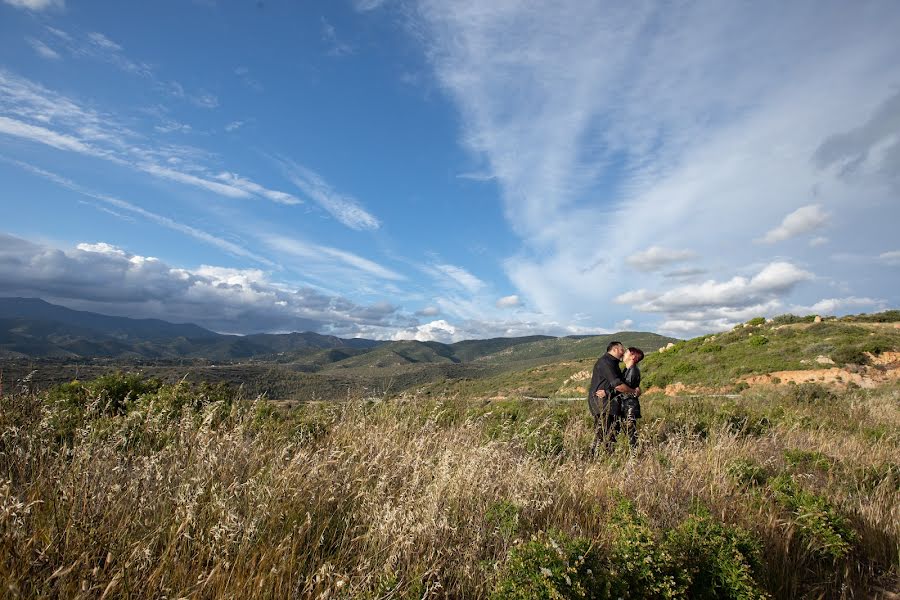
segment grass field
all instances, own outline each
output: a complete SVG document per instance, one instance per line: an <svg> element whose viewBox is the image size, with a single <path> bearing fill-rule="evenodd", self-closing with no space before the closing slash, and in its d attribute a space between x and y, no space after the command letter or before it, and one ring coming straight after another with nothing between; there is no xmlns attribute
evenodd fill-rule
<svg viewBox="0 0 900 600"><path fill-rule="evenodd" d="M737 398L645 397L640 449L632 456L625 447L593 460L585 456L593 432L582 401L470 400L452 396L305 404L284 412L268 403L241 400L224 387L164 384L135 376L109 376L93 382L73 383L39 394L7 389L0 404L0 595L8 597L105 598L851 598L890 597L900 589L900 387L838 392L815 385L752 388Z"/></svg>

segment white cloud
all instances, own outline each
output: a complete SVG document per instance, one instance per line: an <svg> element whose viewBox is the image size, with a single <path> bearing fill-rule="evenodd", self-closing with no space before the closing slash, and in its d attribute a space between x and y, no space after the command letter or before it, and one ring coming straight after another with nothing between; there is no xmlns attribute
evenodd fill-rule
<svg viewBox="0 0 900 600"><path fill-rule="evenodd" d="M692 259L698 256L694 252L687 250L676 250L663 248L656 246L651 246L645 250L629 255L626 259L627 264L639 270L648 272L655 271L668 266L674 263Z"/></svg>
<svg viewBox="0 0 900 600"><path fill-rule="evenodd" d="M202 154L194 149L155 145L145 137L121 125L114 116L87 109L70 99L0 69L0 133L63 150L103 159L118 165L135 169L156 177L200 188L230 198L244 198L259 197L283 204L298 204L301 200L288 193L268 188L237 174L228 172L216 174L194 162L193 157ZM179 153L190 159L190 166L185 168L177 167L183 161ZM172 122L182 130L189 125Z"/></svg>
<svg viewBox="0 0 900 600"><path fill-rule="evenodd" d="M458 341L457 332L457 328L444 320L437 320L421 325L420 325L396 332L392 337L393 340L437 341L444 343L451 343Z"/></svg>
<svg viewBox="0 0 900 600"><path fill-rule="evenodd" d="M42 177L72 191L101 202L106 205L135 214L149 221L189 236L236 256L247 258L259 263L275 266L270 260L235 243L213 235L207 232L144 209L134 204L113 196L93 191L83 187L70 180L56 174L23 162L9 159L0 156L0 159L38 176ZM116 217L121 215L111 211Z"/></svg>
<svg viewBox="0 0 900 600"><path fill-rule="evenodd" d="M324 262L326 273L337 265L354 270L358 274L364 274L381 279L396 281L405 280L405 276L375 262L347 251L279 236L272 235L266 237L263 242L275 250L304 260L304 269L312 268L308 261L315 261Z"/></svg>
<svg viewBox="0 0 900 600"><path fill-rule="evenodd" d="M45 43L40 40L31 37L27 37L26 40L38 55L44 58L52 60L56 60L60 59L60 54Z"/></svg>
<svg viewBox="0 0 900 600"><path fill-rule="evenodd" d="M363 208L361 204L353 197L339 193L335 190L319 175L307 168L294 164L285 164L284 167L288 177L304 194L316 202L336 219L351 229L360 230L377 230L380 226L379 220Z"/></svg>
<svg viewBox="0 0 900 600"><path fill-rule="evenodd" d="M619 330L627 330L633 326L634 322L632 319L625 319L616 323L615 328Z"/></svg>
<svg viewBox="0 0 900 600"><path fill-rule="evenodd" d="M510 296L505 296L498 299L495 304L497 308L512 308L517 307L521 305L520 299L518 295L508 295Z"/></svg>
<svg viewBox="0 0 900 600"><path fill-rule="evenodd" d="M123 50L122 46L114 42L103 34L98 32L91 32L87 34L88 40L97 47L104 50L112 52L119 52Z"/></svg>
<svg viewBox="0 0 900 600"><path fill-rule="evenodd" d="M826 315L834 315L840 312L846 312L847 309L859 309L864 308L882 310L885 306L885 302L881 300L864 297L851 297L823 299L810 306L793 305L788 312L801 315L815 314Z"/></svg>
<svg viewBox="0 0 900 600"><path fill-rule="evenodd" d="M889 266L900 266L900 249L895 251L890 251L879 254L879 260L885 264Z"/></svg>
<svg viewBox="0 0 900 600"><path fill-rule="evenodd" d="M473 154L471 164L485 165L485 176L496 178L509 224L523 246L503 263L507 274L528 305L560 320L581 312L596 320L622 318L606 310L605 300L624 290L650 286L654 277L615 259L645 250L649 243L662 248L690 248L720 273L739 265L776 260L751 244L754 232L763 232L782 220L796 198L808 198L833 212L835 220L851 219L859 211L858 197L881 206L880 215L898 217L895 199L840 182L813 159L817 149L834 131L851 131L872 114L898 114L877 108L898 93L891 59L900 49L895 31L900 21L898 6L875 16L840 2L792 6L777 12L748 5L726 9L713 0L688 3L503 2L420 0L414 3L412 32L423 44L435 76L460 113L461 143ZM887 120L878 118L878 144L889 148ZM816 224L790 222L776 238ZM816 272L830 268L826 257L815 257Z"/></svg>
<svg viewBox="0 0 900 600"><path fill-rule="evenodd" d="M65 5L64 0L2 0L6 3L17 8L22 8L33 11L40 11L48 9L62 9Z"/></svg>
<svg viewBox="0 0 900 600"><path fill-rule="evenodd" d="M678 334L695 333L725 329L740 321L765 314L770 314L781 306L781 300L793 291L798 284L814 279L812 274L786 262L772 262L750 278L738 276L722 283L711 280L695 285L682 285L663 292L654 292L642 289L624 293L615 298L615 303L631 305L634 310L662 314L666 317L660 326L660 331Z"/></svg>
<svg viewBox="0 0 900 600"><path fill-rule="evenodd" d="M823 209L821 205L815 204L801 207L790 213L784 218L780 225L767 232L759 241L769 244L787 240L825 227L829 222L831 215Z"/></svg>
<svg viewBox="0 0 900 600"><path fill-rule="evenodd" d="M322 38L329 46L328 55L339 57L351 54L355 51L353 46L341 40L338 36L334 27L323 17L321 18Z"/></svg>
<svg viewBox="0 0 900 600"><path fill-rule="evenodd" d="M232 132L242 127L246 122L240 120L232 121L225 125L224 129L228 132Z"/></svg>
<svg viewBox="0 0 900 600"><path fill-rule="evenodd" d="M422 309L415 312L416 316L436 316L440 314L440 309L434 306L427 306Z"/></svg>
<svg viewBox="0 0 900 600"><path fill-rule="evenodd" d="M365 12L377 9L378 8L385 4L386 0L354 0L353 4L356 9L361 12Z"/></svg>
<svg viewBox="0 0 900 600"><path fill-rule="evenodd" d="M824 245L828 243L829 241L827 237L819 236L811 239L809 242L809 247L819 247Z"/></svg>
<svg viewBox="0 0 900 600"><path fill-rule="evenodd" d="M154 317L173 322L191 322L219 331L246 333L265 331L315 331L349 336L362 331L373 332L383 338L400 329L412 326L415 321L398 313L396 308L384 301L362 306L339 296L327 295L311 288L288 286L271 280L269 274L259 269L237 269L206 265L195 268L175 267L154 258L133 254L124 249L102 242L80 244L70 249L58 249L0 233L0 282L6 295L36 296L74 308L135 317Z"/></svg>
<svg viewBox="0 0 900 600"><path fill-rule="evenodd" d="M437 264L432 266L438 271L437 277L439 281L447 281L447 277L452 282L472 294L478 293L486 286L485 282L469 272L464 268L459 266L448 264Z"/></svg>

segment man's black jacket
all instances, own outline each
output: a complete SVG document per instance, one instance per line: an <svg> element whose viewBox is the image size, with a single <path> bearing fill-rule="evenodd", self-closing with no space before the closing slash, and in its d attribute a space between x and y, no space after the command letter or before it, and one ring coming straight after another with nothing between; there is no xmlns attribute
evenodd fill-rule
<svg viewBox="0 0 900 600"><path fill-rule="evenodd" d="M615 387L624 383L622 372L619 365L619 359L606 352L595 364L590 385L588 391L588 402L591 413L595 416L609 412L609 402L614 393ZM595 394L598 389L606 390L606 397L602 399L602 404Z"/></svg>

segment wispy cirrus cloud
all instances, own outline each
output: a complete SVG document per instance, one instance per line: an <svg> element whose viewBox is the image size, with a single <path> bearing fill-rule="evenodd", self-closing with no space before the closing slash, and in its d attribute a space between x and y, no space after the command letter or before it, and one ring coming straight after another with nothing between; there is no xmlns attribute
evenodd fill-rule
<svg viewBox="0 0 900 600"><path fill-rule="evenodd" d="M413 3L413 34L422 43L437 80L460 112L460 140L485 176L494 178L501 192L507 220L523 245L504 262L505 272L531 307L559 318L588 310L595 319L611 318L603 301L620 292L624 282L638 281L648 289L669 289L673 282L661 282L651 255L643 271L623 260L648 248L692 248L700 269L727 272L744 263L777 261L750 244L756 235L801 206L797 198L813 198L822 209L809 219L792 219L769 240L814 231L833 219L849 219L856 209L846 181L838 182L831 167L865 154L875 172L895 163L890 126L896 115L896 72L890 65L900 46L892 31L900 24L900 9L885 5L877 18L840 2L792 6L786 11L746 6L725 8L713 1L673 4L566 1L531 3L422 0ZM885 212L897 216L896 203L867 189ZM721 313L738 314L723 303ZM814 269L828 268L822 257Z"/></svg>
<svg viewBox="0 0 900 600"><path fill-rule="evenodd" d="M277 235L267 235L261 241L275 251L295 259L302 259L303 272L308 275L318 271L323 278L334 278L338 272L350 269L356 276L363 275L383 280L396 281L406 280L405 276L393 270L361 256L344 250Z"/></svg>
<svg viewBox="0 0 900 600"><path fill-rule="evenodd" d="M64 0L2 0L7 4L12 6L37 12L49 9L60 9L64 8L65 4Z"/></svg>
<svg viewBox="0 0 900 600"><path fill-rule="evenodd" d="M306 196L314 201L337 220L349 228L357 230L377 230L380 226L380 221L370 213L353 197L337 191L317 173L305 167L289 162L281 162L282 166L289 180Z"/></svg>
<svg viewBox="0 0 900 600"><path fill-rule="evenodd" d="M103 33L94 31L85 33L77 32L69 32L53 27L46 27L46 34L43 40L33 38L29 41L38 53L47 58L60 58L63 53L70 57L93 60L111 65L119 70L145 79L157 90L168 96L184 100L200 108L212 109L219 105L219 100L215 95L203 90L189 91L179 82L160 76L154 66L147 62L135 60L127 55L123 46Z"/></svg>
<svg viewBox="0 0 900 600"><path fill-rule="evenodd" d="M49 60L58 60L61 58L58 52L55 51L42 41L32 37L26 37L25 39L38 55Z"/></svg>
<svg viewBox="0 0 900 600"><path fill-rule="evenodd" d="M88 189L67 178L24 162L0 156L1 160L84 196L101 202L107 207L113 207L131 213L156 224L189 236L238 257L247 258L270 267L276 267L274 262L244 247L207 232L145 209L132 203L113 196ZM115 216L123 216L112 211Z"/></svg>
<svg viewBox="0 0 900 600"><path fill-rule="evenodd" d="M49 90L39 85L0 69L0 133L58 149L98 158L160 178L199 188L229 198L264 198L280 204L299 204L301 200L289 193L269 188L233 172L217 172L198 163L196 159L202 152L188 148L157 144L143 135L121 124L115 116L82 106L71 99Z"/></svg>

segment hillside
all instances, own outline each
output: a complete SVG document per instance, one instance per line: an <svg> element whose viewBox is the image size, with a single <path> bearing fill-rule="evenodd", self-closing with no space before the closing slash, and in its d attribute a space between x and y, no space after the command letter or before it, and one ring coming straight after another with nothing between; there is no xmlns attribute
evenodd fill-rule
<svg viewBox="0 0 900 600"><path fill-rule="evenodd" d="M690 386L719 386L816 381L827 383L854 384L869 387L885 379L897 377L897 353L900 349L900 311L889 311L875 315L855 316L813 322L812 318L801 319L787 315L768 320L754 319L727 332L699 337L679 343L664 351L648 356L643 365L646 386L664 387L675 384Z"/></svg>

